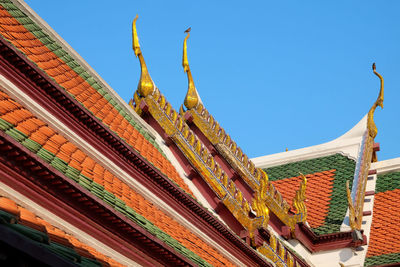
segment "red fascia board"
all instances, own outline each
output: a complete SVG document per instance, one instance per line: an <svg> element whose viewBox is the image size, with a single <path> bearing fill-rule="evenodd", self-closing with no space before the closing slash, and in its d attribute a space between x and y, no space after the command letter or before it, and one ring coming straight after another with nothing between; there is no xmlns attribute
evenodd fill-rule
<svg viewBox="0 0 400 267"><path fill-rule="evenodd" d="M367 244L367 237L363 234L363 241L359 242L353 242L352 231L334 233L330 234L321 235L317 235L308 227L302 223L298 223L295 227L295 235L296 239L302 243L309 251L313 252L324 251L343 248L350 247L357 247L362 246ZM363 231L361 229L361 234Z"/></svg>
<svg viewBox="0 0 400 267"><path fill-rule="evenodd" d="M157 169L148 163L140 154L124 143L112 132L70 96L33 63L26 59L24 55L0 36L0 72L34 100L101 153L108 156L108 158L162 199L202 231L219 242L222 246L241 260L263 265L268 264L260 255L247 245L209 212L184 192Z"/></svg>

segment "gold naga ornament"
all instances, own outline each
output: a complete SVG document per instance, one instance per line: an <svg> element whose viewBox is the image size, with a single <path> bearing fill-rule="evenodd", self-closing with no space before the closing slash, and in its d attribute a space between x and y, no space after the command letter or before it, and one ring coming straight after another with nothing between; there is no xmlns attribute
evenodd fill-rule
<svg viewBox="0 0 400 267"><path fill-rule="evenodd" d="M383 109L384 91L384 81L381 75L376 71L376 66L373 62L372 68L374 73L380 80L380 91L377 99L372 106L369 111L367 116L367 129L368 133L364 142L364 149L363 153L361 157L363 161L361 167L360 174L358 180L357 188L354 188L355 192L354 199L352 199L351 195L351 191L349 187L349 181L347 181L346 186L347 198L348 202L349 214L349 223L352 230L360 230L362 225L362 217L364 204L366 185L367 184L368 172L370 168L371 162L376 162L377 160L373 151L374 138L376 137L377 133L377 128L374 122L374 113L378 105Z"/></svg>
<svg viewBox="0 0 400 267"><path fill-rule="evenodd" d="M302 179L299 189L296 191L295 196L293 199L293 205L298 213L307 214L307 209L305 204L306 196L306 191L307 179L305 175L300 172L301 177Z"/></svg>
<svg viewBox="0 0 400 267"><path fill-rule="evenodd" d="M377 99L371 108L368 113L368 118L367 125L369 133L369 135L373 138L375 138L377 134L377 128L374 122L374 113L378 105L379 106L383 109L384 93L384 81L382 76L376 71L376 67L375 63L373 63L372 68L375 75L379 78L381 83L380 87L380 91Z"/></svg>

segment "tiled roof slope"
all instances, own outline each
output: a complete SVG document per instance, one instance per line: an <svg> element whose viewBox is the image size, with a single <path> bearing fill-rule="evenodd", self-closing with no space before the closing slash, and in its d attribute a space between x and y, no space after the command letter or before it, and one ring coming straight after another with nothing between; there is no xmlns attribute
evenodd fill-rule
<svg viewBox="0 0 400 267"><path fill-rule="evenodd" d="M76 238L69 234L68 234L32 213L32 212L18 205L13 201L8 198L2 197L0 195L0 225L6 226L11 231L18 233L35 244L46 249L63 258L80 266L125 266L107 256L103 255L93 248L83 243Z"/></svg>
<svg viewBox="0 0 400 267"><path fill-rule="evenodd" d="M13 100L5 93L0 91L0 129L20 143L68 177L81 185L96 196L160 239L186 257L201 265L231 265L231 263L212 247L207 244L189 230L168 216L114 175L45 123L36 117L28 110Z"/></svg>
<svg viewBox="0 0 400 267"><path fill-rule="evenodd" d="M187 192L193 195L189 188L179 175L176 170L166 157L153 138L112 98L92 76L88 73L58 44L53 40L37 25L17 7L10 0L0 0L0 34L25 55L72 96L77 100L88 110L127 143L136 150L153 165L160 169L163 173Z"/></svg>
<svg viewBox="0 0 400 267"><path fill-rule="evenodd" d="M324 225L325 219L328 213L328 207L331 199L333 183L336 170L330 170L306 175L307 179L307 185L306 192L307 200L306 204L307 208L307 221L311 228L317 228ZM272 181L273 184L281 193L285 200L287 200L293 212L292 201L297 191L302 180L301 175L296 177L287 178L280 180Z"/></svg>
<svg viewBox="0 0 400 267"><path fill-rule="evenodd" d="M372 221L370 237L367 255L366 257L365 266L369 266L398 263L400 266L400 240L399 236L400 226L400 172L392 172L378 176L374 199L373 217Z"/></svg>
<svg viewBox="0 0 400 267"><path fill-rule="evenodd" d="M268 168L263 170L267 172L270 181L274 181L273 184L280 184L279 180L287 179L287 181L291 180L290 185L296 180L300 172L309 177L311 184L307 185L306 197L309 201L306 204L310 219L309 223L313 232L319 235L339 232L348 207L346 195L346 181L349 180L352 182L355 169L355 161L347 157L340 154L334 154L334 155L296 162ZM290 195L291 190L286 190L282 185L280 192L284 195ZM318 187L318 186L325 183L324 186ZM288 196L287 200L292 199Z"/></svg>

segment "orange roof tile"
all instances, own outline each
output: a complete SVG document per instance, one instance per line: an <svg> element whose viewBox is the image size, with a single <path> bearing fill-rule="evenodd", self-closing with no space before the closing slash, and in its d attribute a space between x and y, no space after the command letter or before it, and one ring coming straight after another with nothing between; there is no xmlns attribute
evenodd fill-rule
<svg viewBox="0 0 400 267"><path fill-rule="evenodd" d="M9 199L4 197L0 197L0 209L17 216L19 216L20 212L15 202Z"/></svg>
<svg viewBox="0 0 400 267"><path fill-rule="evenodd" d="M172 180L187 192L193 195L189 188L179 175L176 170L168 160L164 157L160 160L156 160L152 157L146 157L148 155L160 154L160 152L147 140L129 123L125 123L123 128L121 122L126 120L103 96L90 86L90 84L81 77L62 60L48 48L5 10L4 8L0 6L0 33L50 76L68 92L72 95L97 117L107 125L112 126L112 130L116 132L120 137L124 138L126 142L137 150L165 174ZM136 144L137 135L143 139L143 146ZM5 120L14 122L12 116L7 114ZM135 136L133 139L127 133ZM19 115L15 116L19 118L23 118Z"/></svg>
<svg viewBox="0 0 400 267"><path fill-rule="evenodd" d="M307 221L312 228L315 228L323 225L327 214L331 196L334 177L335 175L335 170L331 170L329 171L319 172L306 175L307 179L306 197L307 217ZM273 184L286 200L292 207L292 201L295 195L295 193L299 188L302 177L298 176L275 181L272 181Z"/></svg>
<svg viewBox="0 0 400 267"><path fill-rule="evenodd" d="M400 206L397 204L400 203L400 189L395 189L391 191L382 192L375 194L374 201L373 218L369 240L369 245L367 255L369 257L385 254L394 253L400 253L400 239L398 235L400 227Z"/></svg>

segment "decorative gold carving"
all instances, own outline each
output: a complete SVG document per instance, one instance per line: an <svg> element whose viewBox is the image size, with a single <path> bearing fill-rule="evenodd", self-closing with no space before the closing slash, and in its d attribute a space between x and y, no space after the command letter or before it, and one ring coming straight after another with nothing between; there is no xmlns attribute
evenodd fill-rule
<svg viewBox="0 0 400 267"><path fill-rule="evenodd" d="M367 123L369 134L372 138L375 138L377 134L377 128L374 122L374 114L375 110L379 105L382 109L383 107L384 93L384 81L382 76L377 72L376 71L376 67L375 63L373 63L372 68L374 73L380 80L380 91L377 99L371 108L368 113L368 121Z"/></svg>
<svg viewBox="0 0 400 267"><path fill-rule="evenodd" d="M258 217L263 217L264 219L262 226L267 229L269 218L269 210L266 204L268 185L268 179L266 173L260 180L260 185L259 190L255 191L253 200L252 201L252 207L253 209L256 213Z"/></svg>
<svg viewBox="0 0 400 267"><path fill-rule="evenodd" d="M264 223L268 224L268 212L272 212L278 216L282 222L289 226L293 230L297 222L304 222L306 218L306 213L300 212L298 214L292 215L288 213L290 208L287 202L283 200L281 194L277 190L273 189L273 193L261 196L259 193L263 187L260 183L261 179L266 179L267 189L270 185L268 182L268 177L262 169L256 168L254 164L243 152L225 131L204 107L202 103L198 103L197 107L186 110L185 112L181 106L180 113L182 115L189 111L193 119L193 122L202 132L214 146L217 150L232 167L255 192L252 202L252 206L258 216L263 216L265 219Z"/></svg>
<svg viewBox="0 0 400 267"><path fill-rule="evenodd" d="M359 177L358 184L356 190L355 199L353 199L354 206L355 222L356 226L355 229L360 230L362 225L363 210L364 206L365 194L368 176L369 171L371 163L373 151L373 147L374 139L367 133L364 146L364 150L361 159L362 159Z"/></svg>
<svg viewBox="0 0 400 267"><path fill-rule="evenodd" d="M289 251L287 251L283 244L279 241L276 238L271 232L270 234L269 246L265 241L263 245L258 247L257 250L259 252L267 258L271 260L275 266L285 267L289 267L300 266L297 261L295 261L293 257Z"/></svg>
<svg viewBox="0 0 400 267"><path fill-rule="evenodd" d="M365 193L369 169L370 169L371 161L374 161L373 153L373 149L374 139L377 134L377 128L374 122L374 113L378 105L383 109L384 91L384 81L381 75L376 71L375 62L372 67L374 73L380 80L380 91L377 99L371 108L368 113L367 122L367 131L364 136L363 143L363 150L360 156L359 160L361 160L360 165L360 169L358 173L356 173L353 188L354 192L354 199L352 199L348 181L346 184L347 196L349 208L349 222L351 229L356 230L360 230L362 225L363 210L364 206Z"/></svg>
<svg viewBox="0 0 400 267"><path fill-rule="evenodd" d="M197 94L190 68L187 56L187 39L188 39L190 35L190 31L191 27L184 32L188 34L187 35L184 40L183 47L183 52L182 65L184 69L184 70L187 74L188 80L188 89L187 94L184 101L184 106L185 104L186 108L191 109L196 107L199 101L198 94Z"/></svg>
<svg viewBox="0 0 400 267"><path fill-rule="evenodd" d="M357 228L356 221L356 217L353 201L351 197L351 192L349 186L349 182L347 179L346 184L347 197L349 212L349 223L352 230L354 230Z"/></svg>
<svg viewBox="0 0 400 267"><path fill-rule="evenodd" d="M295 196L293 200L293 205L298 213L303 213L303 214L306 218L307 214L307 211L305 203L306 197L306 190L307 178L301 173L300 173L302 180L300 184L299 188L296 192Z"/></svg>
<svg viewBox="0 0 400 267"><path fill-rule="evenodd" d="M138 14L133 21L132 26L133 48L135 54L139 59L141 67L141 75L140 80L138 86L138 91L141 96L146 96L154 91L155 87L155 85L149 74L148 70L141 51L136 27L136 22L138 18Z"/></svg>
<svg viewBox="0 0 400 267"><path fill-rule="evenodd" d="M286 263L288 267L294 267L294 261L293 257L289 252L287 255Z"/></svg>
<svg viewBox="0 0 400 267"><path fill-rule="evenodd" d="M243 197L242 192L238 189L233 181L229 180L228 176L216 162L211 154L183 120L179 114L174 110L157 88L153 92L145 97L138 94L134 100L141 113L139 102L145 101L149 112L182 152L204 180L222 201L228 209L233 215L243 226L249 233L250 238L254 243L254 231L260 227L264 221L263 217L252 218L249 216L250 206L248 202Z"/></svg>

